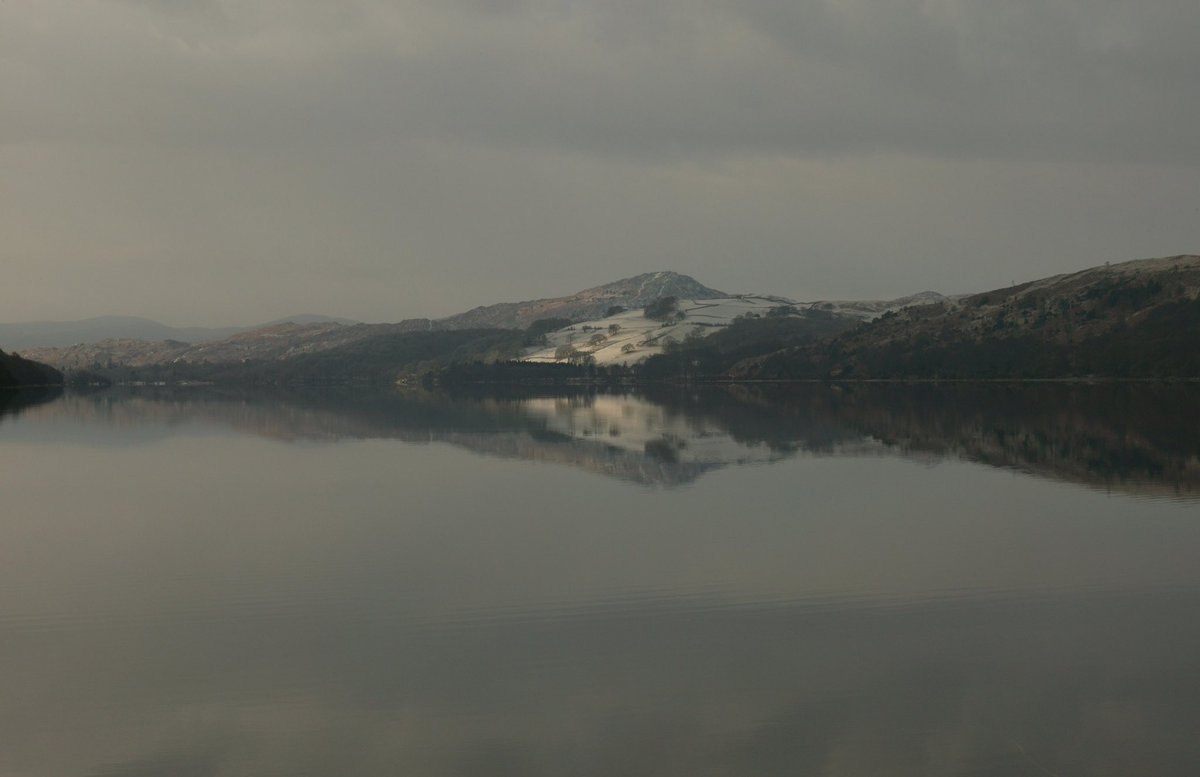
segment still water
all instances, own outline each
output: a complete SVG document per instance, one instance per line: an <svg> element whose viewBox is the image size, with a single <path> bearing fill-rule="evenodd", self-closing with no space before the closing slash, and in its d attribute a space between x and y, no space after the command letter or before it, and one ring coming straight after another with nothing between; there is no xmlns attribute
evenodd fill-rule
<svg viewBox="0 0 1200 777"><path fill-rule="evenodd" d="M1200 775L1200 386L856 387L521 396L340 392L104 392L88 395L0 394L0 776L25 777L304 775L830 775Z"/></svg>

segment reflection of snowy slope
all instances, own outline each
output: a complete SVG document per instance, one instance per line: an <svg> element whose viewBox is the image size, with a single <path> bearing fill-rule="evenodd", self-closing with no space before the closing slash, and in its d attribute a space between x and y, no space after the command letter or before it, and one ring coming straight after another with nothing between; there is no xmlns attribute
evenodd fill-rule
<svg viewBox="0 0 1200 777"><path fill-rule="evenodd" d="M736 441L724 430L701 416L688 416L671 410L667 407L629 396L596 396L585 402L563 398L532 399L523 403L523 408L530 416L543 419L547 429L577 440L595 440L610 448L686 464L721 465L775 461L786 457L790 452L773 449L764 444L749 445Z"/></svg>
<svg viewBox="0 0 1200 777"><path fill-rule="evenodd" d="M454 433L430 439L466 448L475 453L544 463L565 465L586 471L646 485L677 486L692 483L706 472L720 468L724 463L672 460L614 446L607 439L575 438L525 432L508 432L487 434Z"/></svg>

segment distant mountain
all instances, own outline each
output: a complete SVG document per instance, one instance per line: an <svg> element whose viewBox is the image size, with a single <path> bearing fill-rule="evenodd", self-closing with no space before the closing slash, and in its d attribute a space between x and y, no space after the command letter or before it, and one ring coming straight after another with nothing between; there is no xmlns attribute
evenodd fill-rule
<svg viewBox="0 0 1200 777"><path fill-rule="evenodd" d="M305 325L312 324L338 324L346 326L351 326L362 323L356 320L346 318L334 317L316 314L300 314L286 317L248 327L242 328L238 331L250 331L287 324Z"/></svg>
<svg viewBox="0 0 1200 777"><path fill-rule="evenodd" d="M733 297L679 273L665 271L642 274L560 297L494 304L441 319L411 319L392 324L356 324L315 316L297 316L213 340L188 343L177 337L152 340L122 337L55 348L26 349L28 355L67 370L95 372L118 381L181 381L362 380L387 380L387 376L476 359L532 358L536 361L562 361L555 352L564 342L606 364L635 363L662 352L673 342L704 335L723 360L747 357L834 334L885 312L947 299L931 292L886 302L797 303L781 297L741 295ZM648 319L640 313L648 304L665 297L677 297L685 318L671 323ZM536 336L527 331L533 323L556 321ZM731 326L739 318L768 320ZM608 333L597 346L593 329Z"/></svg>
<svg viewBox="0 0 1200 777"><path fill-rule="evenodd" d="M46 365L23 358L15 354L7 354L0 350L0 388L16 388L26 386L52 386L63 385L63 374L55 369Z"/></svg>
<svg viewBox="0 0 1200 777"><path fill-rule="evenodd" d="M557 298L490 305L438 320L418 319L391 324L281 323L202 343L120 339L62 349L23 349L25 356L66 369L98 371L115 380L301 382L313 380L386 382L398 376L480 361L527 359L583 364L591 361L606 369L626 365L642 379L814 380L1056 378L1097 376L1111 378L1200 377L1200 255L1112 264L974 295L950 298L931 292L880 302L795 302L777 297L729 296L676 273L649 273ZM649 319L638 310L667 295L679 298L670 319ZM554 320L542 331L529 330L532 323Z"/></svg>
<svg viewBox="0 0 1200 777"><path fill-rule="evenodd" d="M578 320L604 316L612 307L637 309L665 295L707 300L724 295L687 276L672 272L654 272L632 277L563 297L490 305L438 320L412 319L392 324L356 324L347 320L313 316L299 316L249 329L237 330L220 338L186 340L179 329L152 337L135 337L119 334L96 340L73 340L66 345L36 348L25 346L29 354L64 369L109 369L122 366L143 367L167 364L218 364L296 359L400 335L470 330L523 330L538 319L555 318Z"/></svg>
<svg viewBox="0 0 1200 777"><path fill-rule="evenodd" d="M162 364L184 363L207 364L239 363L249 360L270 361L341 347L386 330L390 325L362 325L348 326L334 322L301 324L283 323L235 333L222 339L192 344L176 340L110 339L58 348L33 348L25 350L28 355L67 370L104 370L116 367L143 367Z"/></svg>
<svg viewBox="0 0 1200 777"><path fill-rule="evenodd" d="M657 299L667 296L673 296L682 299L712 299L730 296L722 292L706 287L691 277L670 271L647 273L578 292L569 296L521 302L496 304L480 307L435 322L435 326L451 329L499 328L506 329L526 329L536 320L555 318L576 321L603 317L611 307L640 308Z"/></svg>
<svg viewBox="0 0 1200 777"><path fill-rule="evenodd" d="M95 343L106 340L175 341L189 344L219 340L243 332L289 322L299 324L326 323L333 322L345 324L358 323L347 319L341 319L309 314L304 314L248 327L174 327L146 318L123 316L106 316L74 321L48 321L0 323L0 342L7 348L23 350L31 348L62 348L78 344Z"/></svg>
<svg viewBox="0 0 1200 777"><path fill-rule="evenodd" d="M190 342L223 338L240 331L239 327L213 328L189 328L173 327L145 318L121 316L104 316L76 321L43 321L0 324L0 342L9 348L25 350L30 348L61 347L110 339L131 339L152 341L171 340Z"/></svg>
<svg viewBox="0 0 1200 777"><path fill-rule="evenodd" d="M801 345L750 359L732 367L726 376L741 379L1067 378L1072 377L1137 378L1200 378L1200 256L1185 255L1117 263L954 299L949 299L892 312L825 342Z"/></svg>
<svg viewBox="0 0 1200 777"><path fill-rule="evenodd" d="M224 384L339 383L394 383L402 372L436 367L457 361L489 361L516 358L524 333L518 330L461 330L405 331L398 325L359 325L348 327L335 324L285 325L233 336L222 341L193 345L167 342L115 341L30 352L53 358L64 370L87 372L117 383L179 383L212 382Z"/></svg>

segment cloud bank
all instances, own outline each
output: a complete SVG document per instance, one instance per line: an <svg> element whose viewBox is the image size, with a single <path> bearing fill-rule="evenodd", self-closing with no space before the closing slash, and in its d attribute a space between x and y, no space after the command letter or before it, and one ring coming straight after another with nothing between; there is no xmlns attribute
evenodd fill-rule
<svg viewBox="0 0 1200 777"><path fill-rule="evenodd" d="M612 0L275 1L11 0L0 6L0 186L5 318L71 317L121 311L185 323L234 323L311 310L382 320L445 314L487 301L562 293L649 269L678 269L717 287L808 296L893 296L930 287L949 292L981 288L1117 259L1193 251L1200 245L1200 52L1191 42L1200 7L1190 2L918 0L687 0L640 3Z"/></svg>

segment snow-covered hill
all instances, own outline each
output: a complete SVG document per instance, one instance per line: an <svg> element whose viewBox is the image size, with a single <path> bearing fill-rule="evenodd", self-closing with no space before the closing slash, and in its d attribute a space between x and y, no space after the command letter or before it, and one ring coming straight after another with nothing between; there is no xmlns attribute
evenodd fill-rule
<svg viewBox="0 0 1200 777"><path fill-rule="evenodd" d="M539 319L558 318L577 320L601 317L611 307L641 308L659 298L673 296L682 299L703 299L723 297L724 293L705 286L689 276L669 271L659 271L639 275L577 292L568 296L511 303L500 303L481 307L433 322L431 328L453 329L496 328L525 329Z"/></svg>
<svg viewBox="0 0 1200 777"><path fill-rule="evenodd" d="M796 302L782 297L762 295L741 295L704 299L681 299L677 305L684 317L663 322L646 317L642 309L631 310L582 322L548 333L545 344L528 349L522 356L523 362L566 362L590 356L597 365L633 364L664 351L669 343L682 341L689 337L705 337L729 326L739 316L764 317L783 308L791 308L796 314L810 310L868 321L890 311L913 305L927 304L945 299L941 294L928 292L890 301L850 302Z"/></svg>

